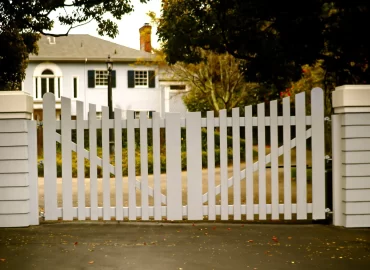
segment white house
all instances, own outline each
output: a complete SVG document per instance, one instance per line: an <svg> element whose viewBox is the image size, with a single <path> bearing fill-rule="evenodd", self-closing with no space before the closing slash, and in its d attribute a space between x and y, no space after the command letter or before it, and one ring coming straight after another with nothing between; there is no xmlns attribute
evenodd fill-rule
<svg viewBox="0 0 370 270"><path fill-rule="evenodd" d="M101 106L107 106L107 92L108 74L106 63L109 54L114 64L112 75L113 95L113 106L123 110L144 111L155 111L163 113L173 111L184 113L186 109L181 100L181 94L186 88L182 82L174 82L160 72L154 54L150 53L151 49L151 27L148 23L139 29L141 50L132 49L121 45L88 35L71 35L64 37L53 37L43 36L38 43L39 49L38 55L30 55L29 64L26 70L26 77L22 85L22 90L27 92L34 97L34 119L42 119L42 96L47 92L53 92L56 97L57 117L59 117L60 97L64 96L76 100L84 101L85 106L85 115L88 115L88 103L97 104L97 112L101 111ZM75 111L75 101L72 105L72 115ZM180 91L180 95L175 94Z"/></svg>

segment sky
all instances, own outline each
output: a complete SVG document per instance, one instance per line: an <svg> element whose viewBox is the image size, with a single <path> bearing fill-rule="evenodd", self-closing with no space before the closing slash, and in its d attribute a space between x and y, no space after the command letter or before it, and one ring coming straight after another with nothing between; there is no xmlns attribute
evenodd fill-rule
<svg viewBox="0 0 370 270"><path fill-rule="evenodd" d="M116 21L119 27L119 34L113 39L106 36L102 36L98 35L97 30L97 22L92 22L86 25L72 29L69 33L72 34L87 34L101 38L107 40L135 49L139 50L140 46L139 39L140 39L139 32L139 28L143 26L145 22L146 23L150 23L150 18L146 15L149 11L153 11L159 16L160 14L161 0L150 0L147 4L143 4L138 0L130 0L134 7L134 11L132 13L124 15L120 21ZM55 20L55 24L53 29L52 29L51 33L65 33L69 28L64 26L59 25L57 20ZM153 24L152 32L152 36L151 40L153 48L159 48L159 44L157 38L156 32L156 28ZM51 14L50 17L54 19L56 18L60 11L58 11Z"/></svg>

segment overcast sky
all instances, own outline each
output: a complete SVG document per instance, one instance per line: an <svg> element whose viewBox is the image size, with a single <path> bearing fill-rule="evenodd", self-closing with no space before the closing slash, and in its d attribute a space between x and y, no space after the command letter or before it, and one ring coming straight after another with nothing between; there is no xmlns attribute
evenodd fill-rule
<svg viewBox="0 0 370 270"><path fill-rule="evenodd" d="M134 6L134 12L123 16L122 20L117 21L119 28L119 33L117 37L113 39L105 36L99 36L96 30L97 26L96 22L92 22L88 24L71 30L70 33L73 34L89 34L93 36L99 37L128 47L140 50L139 37L139 28L145 24L143 23L150 23L150 18L146 14L150 11L154 11L159 17L161 5L161 0L151 0L146 4L141 4L139 0L131 0L131 2ZM51 33L63 33L67 31L69 27L64 27L60 25L55 20L55 25ZM159 46L156 33L156 29L153 25L152 32L152 44L153 48L158 48ZM51 14L51 17L55 18L60 11L56 12L58 13Z"/></svg>

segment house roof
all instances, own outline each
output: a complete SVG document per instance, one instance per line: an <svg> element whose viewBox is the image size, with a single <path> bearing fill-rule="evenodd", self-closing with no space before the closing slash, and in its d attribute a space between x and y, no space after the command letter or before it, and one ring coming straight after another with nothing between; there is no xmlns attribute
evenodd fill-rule
<svg viewBox="0 0 370 270"><path fill-rule="evenodd" d="M95 37L84 34L69 34L71 35L53 38L55 37L42 36L38 42L39 50L38 55L31 54L29 58L30 61L85 61L86 58L89 61L106 61L109 54L114 62L128 62L141 60L142 61L154 61L155 55L144 51L137 50Z"/></svg>

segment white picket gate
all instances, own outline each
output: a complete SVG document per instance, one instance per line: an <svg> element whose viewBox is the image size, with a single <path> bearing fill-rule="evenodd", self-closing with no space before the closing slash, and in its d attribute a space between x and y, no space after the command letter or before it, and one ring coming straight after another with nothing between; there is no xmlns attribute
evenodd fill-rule
<svg viewBox="0 0 370 270"><path fill-rule="evenodd" d="M55 119L55 96L50 93L45 94L43 103L44 165L44 207L46 220L100 219L114 220L145 220L154 219L181 220L185 218L189 220L215 220L219 215L221 220L240 219L255 220L257 216L259 220L278 219L291 220L294 213L299 220L309 219L308 214L312 214L312 219L325 219L324 117L323 94L322 89L316 88L311 91L311 116L306 116L305 92L295 96L295 116L291 116L290 97L283 98L283 115L278 117L278 105L277 100L270 102L270 116L265 116L265 104L257 105L257 117L252 117L252 106L245 107L245 115L241 118L238 107L232 110L232 117L228 117L225 110L220 111L219 117L215 118L213 112L207 112L207 118L202 118L199 112L187 113L185 119L180 119L180 113L166 113L165 118L160 118L159 113L153 113L152 119L147 119L146 113L142 112L139 119L134 119L134 112L127 111L126 119L122 119L121 109L114 110L115 119L108 119L108 107L102 107L102 119L97 119L95 105L90 104L88 121L83 119L84 103L76 101L76 120L71 120L71 99L61 97L61 121ZM307 200L307 182L306 141L311 137L312 167L312 203ZM160 128L165 128L166 160L166 194L162 194L161 187L164 183L161 177ZM62 207L58 206L56 158L57 151L56 142L61 143L62 163ZM187 160L186 183L183 184L181 166L181 128L186 128L186 152ZM206 181L203 182L201 128L207 129L207 160L208 172ZM128 177L122 177L122 129L127 129ZM215 149L215 127L220 131L220 184L216 186ZM149 185L147 130L152 128L153 184ZM228 178L227 127L232 127L233 156L232 160L233 176ZM292 203L291 148L296 148L296 202ZM140 129L140 145L141 173L139 182L135 170L136 153L135 146L135 129ZM77 152L77 206L73 204L72 151ZM114 129L115 137L115 163L121 166L113 166L110 162L109 129ZM240 127L245 129L245 166L240 161ZM258 128L258 161L253 163L253 126ZM98 206L98 184L97 169L99 165L102 169L102 205ZM267 203L266 165L271 164L271 178L270 182L271 203ZM102 158L97 156L96 129L102 129ZM270 153L266 156L266 126L270 126ZM279 184L279 165L278 158L283 155L283 178ZM84 164L86 158L90 161L90 177L85 179ZM278 125L283 128L283 146L278 146ZM89 150L84 149L84 132L89 129ZM77 143L72 142L70 132L75 129L77 134ZM254 191L255 187L254 172L258 172L258 191ZM111 191L114 186L115 206L111 206ZM296 138L291 139L291 126L295 126ZM229 193L232 188L233 204L229 205ZM137 205L137 191L141 193L141 204ZM86 198L86 186L90 189L90 197ZM183 194L187 197L187 204L183 205ZM204 182L208 192L203 194ZM123 192L124 186L128 186L128 192ZM242 191L242 181L247 181ZM258 194L258 204L253 198ZM115 179L110 178L110 174L115 174ZM215 198L220 194L220 203ZM154 198L150 205L149 196ZM87 208L86 201L91 205ZM61 129L61 135L56 131Z"/></svg>

